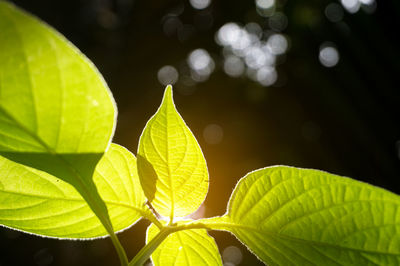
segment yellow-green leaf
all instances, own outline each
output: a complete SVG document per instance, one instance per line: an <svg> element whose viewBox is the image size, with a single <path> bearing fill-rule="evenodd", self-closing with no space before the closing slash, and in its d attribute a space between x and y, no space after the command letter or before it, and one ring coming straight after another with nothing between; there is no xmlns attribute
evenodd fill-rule
<svg viewBox="0 0 400 266"><path fill-rule="evenodd" d="M155 115L149 120L140 138L138 152L138 171L142 186L149 201L158 213L169 218L185 216L195 211L203 202L208 190L208 172L205 160L201 150L195 138L177 111L174 104L172 96L172 87L167 85L162 103Z"/></svg>
<svg viewBox="0 0 400 266"><path fill-rule="evenodd" d="M176 232L169 235L156 249L151 256L152 261L155 266L188 266L186 265L207 266L222 265L222 261L215 241L212 237L208 235L206 229L190 229ZM159 228L153 224L148 227L146 241L147 244L159 232Z"/></svg>
<svg viewBox="0 0 400 266"><path fill-rule="evenodd" d="M0 156L0 223L8 227L39 235L61 238L90 238L102 236L106 236L107 232L80 194L69 184L45 172L16 163ZM146 199L140 185L136 167L136 159L129 151L118 145L112 144L96 168L94 176L94 181L107 207L114 230L118 231L129 227L149 211L145 205Z"/></svg>
<svg viewBox="0 0 400 266"><path fill-rule="evenodd" d="M48 173L72 185L83 197L111 235L113 231L106 207L99 194L93 181L93 174L96 166L110 143L114 128L116 112L112 96L104 80L92 63L75 47L56 31L33 16L4 1L0 1L0 155L10 160Z"/></svg>
<svg viewBox="0 0 400 266"><path fill-rule="evenodd" d="M269 265L400 265L400 197L388 191L368 184L316 170L279 166L253 171L239 181L229 202L228 212L224 217L203 220L209 227L229 230L263 261Z"/></svg>

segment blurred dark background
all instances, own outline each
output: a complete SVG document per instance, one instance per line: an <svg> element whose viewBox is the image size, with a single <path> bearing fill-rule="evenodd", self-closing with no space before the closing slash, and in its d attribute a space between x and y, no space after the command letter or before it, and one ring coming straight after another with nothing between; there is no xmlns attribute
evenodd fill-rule
<svg viewBox="0 0 400 266"><path fill-rule="evenodd" d="M205 218L223 214L230 194L239 178L254 169L279 164L320 169L361 180L400 193L400 110L400 54L399 50L400 2L393 0L376 2L372 0L310 0L306 1L258 0L254 1L202 0L136 0L93 0L77 1L26 0L13 2L55 27L90 58L104 76L115 97L119 113L114 142L124 145L136 154L139 136L146 122L159 106L165 84L174 82L174 97L179 111L197 138L205 154L210 174L209 193L202 209ZM0 228L0 265L118 265L118 260L110 241L106 239L91 241L60 241L42 238ZM231 235L220 232L212 232L227 265L263 265ZM144 233L148 223L143 221L119 235L131 259L144 244Z"/></svg>

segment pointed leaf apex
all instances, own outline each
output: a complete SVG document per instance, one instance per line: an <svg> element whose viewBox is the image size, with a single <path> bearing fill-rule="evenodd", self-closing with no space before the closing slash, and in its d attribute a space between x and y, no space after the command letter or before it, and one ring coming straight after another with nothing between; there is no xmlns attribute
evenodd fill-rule
<svg viewBox="0 0 400 266"><path fill-rule="evenodd" d="M208 172L204 156L199 145L194 136L178 112L173 101L172 90L172 86L168 85L165 90L163 99L161 105L154 116L148 121L139 141L138 154L138 171L143 189L149 201L158 213L173 220L174 217L183 217L193 212L200 207L208 191Z"/></svg>
<svg viewBox="0 0 400 266"><path fill-rule="evenodd" d="M166 103L173 103L173 96L172 85L167 85L167 87L165 89L163 98L162 102L163 104Z"/></svg>

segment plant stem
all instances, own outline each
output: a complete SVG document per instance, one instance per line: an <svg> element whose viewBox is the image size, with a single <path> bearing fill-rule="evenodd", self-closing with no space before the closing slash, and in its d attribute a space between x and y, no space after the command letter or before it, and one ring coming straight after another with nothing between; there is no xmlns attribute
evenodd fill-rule
<svg viewBox="0 0 400 266"><path fill-rule="evenodd" d="M141 213L143 217L150 221L150 222L154 224L160 229L162 229L164 226L162 224L156 217L152 211L148 209L149 210L147 210L142 213Z"/></svg>
<svg viewBox="0 0 400 266"><path fill-rule="evenodd" d="M110 237L113 244L116 250L120 260L121 266L126 266L128 265L128 261L127 256L124 249L118 239L118 238L114 232L112 232L111 234L110 232Z"/></svg>
<svg viewBox="0 0 400 266"><path fill-rule="evenodd" d="M145 245L133 259L129 264L129 266L142 266L150 257L153 252L162 242L167 236L173 232L175 228L169 227L163 227L160 231L149 243Z"/></svg>
<svg viewBox="0 0 400 266"><path fill-rule="evenodd" d="M141 266L149 259L151 255L158 246L165 240L167 236L175 232L184 230L195 229L218 230L227 230L225 229L231 225L227 222L227 217L212 217L214 218L201 219L199 220L181 224L176 225L178 224L163 226L157 219L157 223L161 226L156 225L160 228L160 232L148 243L141 249L133 259L133 260L129 262L128 266ZM146 218L150 220L148 216Z"/></svg>

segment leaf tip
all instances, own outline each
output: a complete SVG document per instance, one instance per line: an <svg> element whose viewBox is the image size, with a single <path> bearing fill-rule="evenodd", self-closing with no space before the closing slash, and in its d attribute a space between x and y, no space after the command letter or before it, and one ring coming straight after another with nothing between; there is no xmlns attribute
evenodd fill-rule
<svg viewBox="0 0 400 266"><path fill-rule="evenodd" d="M163 109L167 109L171 108L176 111L175 102L174 104L173 95L172 85L167 85L165 89L162 101L160 107L161 111Z"/></svg>
<svg viewBox="0 0 400 266"><path fill-rule="evenodd" d="M173 98L172 85L167 85L165 89L163 99L163 103L169 102L173 102Z"/></svg>

